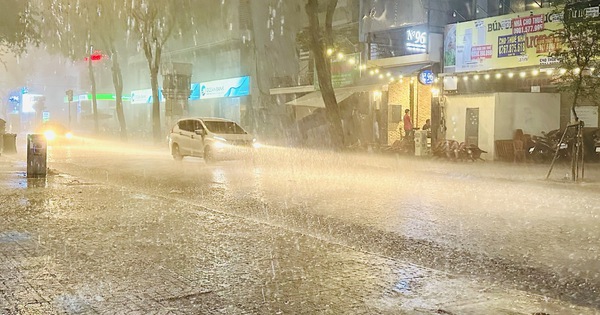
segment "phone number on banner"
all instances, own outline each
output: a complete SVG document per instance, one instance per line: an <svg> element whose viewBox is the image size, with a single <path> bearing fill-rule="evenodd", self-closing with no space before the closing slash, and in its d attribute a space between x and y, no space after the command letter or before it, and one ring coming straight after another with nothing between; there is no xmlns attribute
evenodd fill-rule
<svg viewBox="0 0 600 315"><path fill-rule="evenodd" d="M505 57L522 55L526 54L526 34L511 34L513 35L499 36L498 39L498 58Z"/></svg>

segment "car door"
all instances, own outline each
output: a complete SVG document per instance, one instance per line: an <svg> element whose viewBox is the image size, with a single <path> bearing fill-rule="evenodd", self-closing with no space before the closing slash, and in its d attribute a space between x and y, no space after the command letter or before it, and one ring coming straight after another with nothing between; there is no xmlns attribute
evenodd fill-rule
<svg viewBox="0 0 600 315"><path fill-rule="evenodd" d="M178 135L180 151L182 155L192 155L191 141L191 137L193 133L193 124L192 120L186 119L187 120L182 120L178 122L179 130L179 137Z"/></svg>
<svg viewBox="0 0 600 315"><path fill-rule="evenodd" d="M191 121L192 134L190 137L190 142L191 154L195 156L202 157L204 150L204 137L195 131L200 131L205 130L203 125L200 120L195 119Z"/></svg>

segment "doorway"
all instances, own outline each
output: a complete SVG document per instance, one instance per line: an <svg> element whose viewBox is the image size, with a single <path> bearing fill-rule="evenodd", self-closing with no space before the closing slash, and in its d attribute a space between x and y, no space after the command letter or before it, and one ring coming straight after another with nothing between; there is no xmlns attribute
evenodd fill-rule
<svg viewBox="0 0 600 315"><path fill-rule="evenodd" d="M479 108L467 108L466 111L465 141L468 146L469 145L473 144L478 146L479 124Z"/></svg>

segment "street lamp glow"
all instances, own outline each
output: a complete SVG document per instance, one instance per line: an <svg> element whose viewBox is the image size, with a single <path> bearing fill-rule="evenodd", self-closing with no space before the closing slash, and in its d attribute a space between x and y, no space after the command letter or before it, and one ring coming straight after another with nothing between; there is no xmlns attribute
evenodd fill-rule
<svg viewBox="0 0 600 315"><path fill-rule="evenodd" d="M375 73L379 73L381 71L378 69L379 68L375 69Z"/></svg>
<svg viewBox="0 0 600 315"><path fill-rule="evenodd" d="M391 75L390 71L389 73L388 71L386 74L387 77L390 77Z"/></svg>
<svg viewBox="0 0 600 315"><path fill-rule="evenodd" d="M489 80L490 78L490 74L485 74L484 76L485 80Z"/></svg>
<svg viewBox="0 0 600 315"><path fill-rule="evenodd" d="M333 50L332 48L328 48L326 52L327 54L327 56L331 56L333 54Z"/></svg>
<svg viewBox="0 0 600 315"><path fill-rule="evenodd" d="M523 78L526 76L526 73L524 72L520 72L519 75L522 79Z"/></svg>
<svg viewBox="0 0 600 315"><path fill-rule="evenodd" d="M496 79L500 79L502 76L502 74L500 73L496 73L495 76Z"/></svg>
<svg viewBox="0 0 600 315"><path fill-rule="evenodd" d="M463 76L463 80L466 81L468 80L468 76Z"/></svg>
<svg viewBox="0 0 600 315"><path fill-rule="evenodd" d="M574 71L575 74L579 74L580 70L581 72L580 68L575 68Z"/></svg>
<svg viewBox="0 0 600 315"><path fill-rule="evenodd" d="M374 70L370 70L369 73L372 77L375 73L375 71Z"/></svg>
<svg viewBox="0 0 600 315"><path fill-rule="evenodd" d="M379 78L382 79L384 78L383 74L379 74Z"/></svg>
<svg viewBox="0 0 600 315"><path fill-rule="evenodd" d="M356 60L354 58L350 58L348 61L350 65L351 64L352 65L356 63Z"/></svg>
<svg viewBox="0 0 600 315"><path fill-rule="evenodd" d="M474 80L478 80L479 79L479 75L474 75L473 79L474 77Z"/></svg>
<svg viewBox="0 0 600 315"><path fill-rule="evenodd" d="M533 76L537 76L539 73L539 71L537 70L533 70L532 73Z"/></svg>
<svg viewBox="0 0 600 315"><path fill-rule="evenodd" d="M559 73L562 75L566 73L567 71L567 70L563 68L559 70Z"/></svg>
<svg viewBox="0 0 600 315"><path fill-rule="evenodd" d="M344 54L340 52L340 53L337 54L337 58L340 60L343 60L345 56L344 55Z"/></svg>

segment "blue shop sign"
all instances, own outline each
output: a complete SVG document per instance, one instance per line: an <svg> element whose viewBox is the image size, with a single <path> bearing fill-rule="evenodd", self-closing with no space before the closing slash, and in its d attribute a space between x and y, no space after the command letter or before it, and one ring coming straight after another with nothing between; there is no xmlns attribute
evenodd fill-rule
<svg viewBox="0 0 600 315"><path fill-rule="evenodd" d="M190 100L231 97L238 97L250 95L250 76L245 76L241 77L206 82L196 83L192 84L192 91L190 95Z"/></svg>
<svg viewBox="0 0 600 315"><path fill-rule="evenodd" d="M418 79L420 83L425 85L429 85L433 84L435 78L434 73L430 70L423 70L419 72Z"/></svg>

